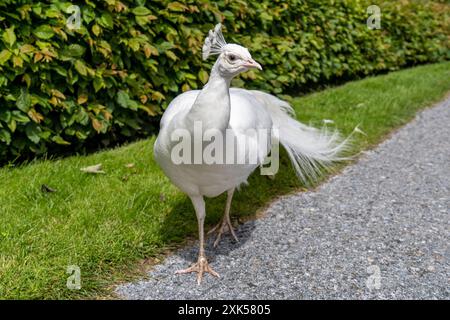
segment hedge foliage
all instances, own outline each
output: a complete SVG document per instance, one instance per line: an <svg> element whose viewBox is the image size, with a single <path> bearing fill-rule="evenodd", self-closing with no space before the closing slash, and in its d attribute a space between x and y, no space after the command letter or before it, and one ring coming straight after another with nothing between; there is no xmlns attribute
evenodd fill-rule
<svg viewBox="0 0 450 320"><path fill-rule="evenodd" d="M105 0L101 1L85 0L73 2L62 1L2 0L0 7L0 163L37 154L81 151L94 146L104 146L156 132L158 127L158 117L171 99L182 91L199 88L206 82L212 61L202 62L200 50L206 33L218 21L223 21L226 40L246 45L265 69L261 72L250 71L234 81L234 85L257 88L279 94L341 79L349 79L421 63L433 62L450 58L448 20L450 6L443 1L386 1L381 4L381 30L369 30L366 25L368 1L276 0L245 1L241 0L186 0L182 1L158 0ZM81 8L81 29L71 30L65 25L71 14L67 10L74 3Z"/></svg>

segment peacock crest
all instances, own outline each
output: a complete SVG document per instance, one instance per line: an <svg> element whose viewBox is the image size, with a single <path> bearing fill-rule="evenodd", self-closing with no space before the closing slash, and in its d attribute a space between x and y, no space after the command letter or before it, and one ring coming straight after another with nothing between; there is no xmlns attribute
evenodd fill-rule
<svg viewBox="0 0 450 320"><path fill-rule="evenodd" d="M222 26L221 23L218 23L213 30L210 30L208 35L205 40L202 50L202 54L203 60L207 60L209 56L213 55L217 55L221 53L222 52L222 48L227 44L224 38L221 30Z"/></svg>

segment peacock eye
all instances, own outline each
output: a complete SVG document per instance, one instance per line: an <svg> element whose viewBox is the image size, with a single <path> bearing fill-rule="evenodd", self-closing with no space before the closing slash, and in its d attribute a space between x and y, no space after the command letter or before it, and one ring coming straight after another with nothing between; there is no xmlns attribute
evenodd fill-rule
<svg viewBox="0 0 450 320"><path fill-rule="evenodd" d="M232 54L231 53L228 57L230 61L235 61L237 58L237 56Z"/></svg>

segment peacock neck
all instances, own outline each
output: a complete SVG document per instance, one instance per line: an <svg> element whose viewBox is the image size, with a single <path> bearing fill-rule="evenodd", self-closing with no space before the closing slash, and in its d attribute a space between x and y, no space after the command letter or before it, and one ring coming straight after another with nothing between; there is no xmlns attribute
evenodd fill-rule
<svg viewBox="0 0 450 320"><path fill-rule="evenodd" d="M219 64L216 62L212 69L209 80L200 92L188 114L188 119L192 122L201 121L202 123L203 130L212 129L224 130L228 127L230 116L230 95L229 91L231 79L228 78L221 75L219 68Z"/></svg>
<svg viewBox="0 0 450 320"><path fill-rule="evenodd" d="M207 90L212 87L218 88L220 87L229 91L230 84L231 80L232 79L221 74L224 72L220 72L220 67L219 60L217 60L212 69L210 75L209 79L207 83L204 87L202 91L206 89Z"/></svg>

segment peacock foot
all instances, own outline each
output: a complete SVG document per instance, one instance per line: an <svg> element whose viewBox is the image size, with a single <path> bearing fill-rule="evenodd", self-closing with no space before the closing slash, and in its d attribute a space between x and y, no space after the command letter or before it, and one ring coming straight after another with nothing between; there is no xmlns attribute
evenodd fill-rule
<svg viewBox="0 0 450 320"><path fill-rule="evenodd" d="M207 272L216 277L219 277L219 274L212 269L209 265L205 256L199 256L197 263L196 263L190 267L189 268L176 271L176 274L182 274L194 272L197 272L197 282L200 286L203 276L204 273Z"/></svg>
<svg viewBox="0 0 450 320"><path fill-rule="evenodd" d="M219 243L223 233L227 231L229 231L236 242L239 242L233 227L231 223L230 219L226 219L224 218L221 222L211 229L208 233L208 235L212 233L217 232L217 237L215 241L213 246L216 247Z"/></svg>

